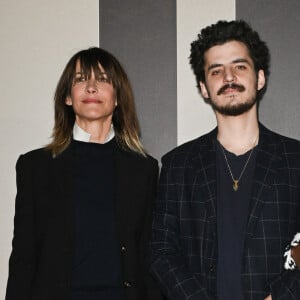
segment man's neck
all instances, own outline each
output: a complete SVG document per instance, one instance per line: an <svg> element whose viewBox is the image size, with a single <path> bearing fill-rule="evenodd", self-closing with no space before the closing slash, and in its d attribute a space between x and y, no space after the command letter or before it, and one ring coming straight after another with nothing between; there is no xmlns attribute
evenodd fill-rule
<svg viewBox="0 0 300 300"><path fill-rule="evenodd" d="M258 144L259 132L259 127L257 115L256 110L247 113L240 116L225 116L216 114L217 118L218 128L218 133L217 138L220 143L229 151L238 155L245 153L251 149Z"/></svg>

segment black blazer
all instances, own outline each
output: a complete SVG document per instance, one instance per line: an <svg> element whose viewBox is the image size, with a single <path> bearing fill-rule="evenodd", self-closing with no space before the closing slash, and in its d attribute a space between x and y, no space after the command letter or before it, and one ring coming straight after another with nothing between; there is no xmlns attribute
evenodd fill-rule
<svg viewBox="0 0 300 300"><path fill-rule="evenodd" d="M162 158L163 162L153 225L153 240L151 244L152 258L152 265L151 270L158 279L163 290L170 300L183 300L216 299L217 230L216 203L217 184L216 177L216 130L210 133L177 148ZM286 271L283 268L284 261L283 257L285 246L290 243L295 233L300 231L300 142L277 134L260 125L260 135L258 147L244 248L241 275L244 300L261 300L271 293L273 300L300 299L300 270Z"/></svg>
<svg viewBox="0 0 300 300"><path fill-rule="evenodd" d="M17 175L17 190L14 225L13 248L9 263L9 275L7 287L6 300L63 300L70 299L70 283L72 256L74 249L74 215L72 199L72 177L69 170L72 153L69 148L56 158L52 158L51 153L43 148L29 152L18 159L16 167ZM115 192L116 222L119 244L123 282L124 300L160 299L161 295L151 277L145 264L145 248L150 232L151 224L152 204L156 189L158 169L157 161L150 156L146 158L142 156L116 148L114 152L116 187Z"/></svg>

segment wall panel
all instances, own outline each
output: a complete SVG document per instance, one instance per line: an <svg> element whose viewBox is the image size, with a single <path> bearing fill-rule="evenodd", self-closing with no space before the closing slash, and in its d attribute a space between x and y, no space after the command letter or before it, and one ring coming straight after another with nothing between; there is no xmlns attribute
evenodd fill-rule
<svg viewBox="0 0 300 300"><path fill-rule="evenodd" d="M262 1L256 0L252 1L244 0L237 0L236 6L237 14L237 19L244 19L250 23L260 34L261 38L266 41L270 49L271 55L271 74L267 91L260 106L260 120L267 126L285 135L300 139L300 95L299 74L300 58L299 54L300 44L300 34L299 36L300 20L299 16L300 10L300 2L297 0L290 0L286 1L278 0L266 0Z"/></svg>
<svg viewBox="0 0 300 300"><path fill-rule="evenodd" d="M157 1L147 0L142 1L136 0L100 0L100 45L113 53L121 62L129 75L135 95L136 105L141 126L143 143L148 151L157 158L171 148L176 146L177 132L176 58L176 2L172 0Z"/></svg>

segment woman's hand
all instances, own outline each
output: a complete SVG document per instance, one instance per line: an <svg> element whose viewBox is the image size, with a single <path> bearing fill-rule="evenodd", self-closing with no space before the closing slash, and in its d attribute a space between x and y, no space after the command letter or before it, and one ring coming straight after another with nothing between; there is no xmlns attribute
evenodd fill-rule
<svg viewBox="0 0 300 300"><path fill-rule="evenodd" d="M272 300L272 296L270 295L263 300Z"/></svg>

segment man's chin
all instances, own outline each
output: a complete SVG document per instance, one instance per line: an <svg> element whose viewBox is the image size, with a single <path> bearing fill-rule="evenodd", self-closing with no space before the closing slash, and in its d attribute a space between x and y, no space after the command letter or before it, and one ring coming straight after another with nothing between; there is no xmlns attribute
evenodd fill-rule
<svg viewBox="0 0 300 300"><path fill-rule="evenodd" d="M215 105L212 103L211 103L214 110L219 113L225 116L238 116L243 114L247 112L253 107L256 102L256 101L249 103L245 103L236 105L224 106L223 107Z"/></svg>

